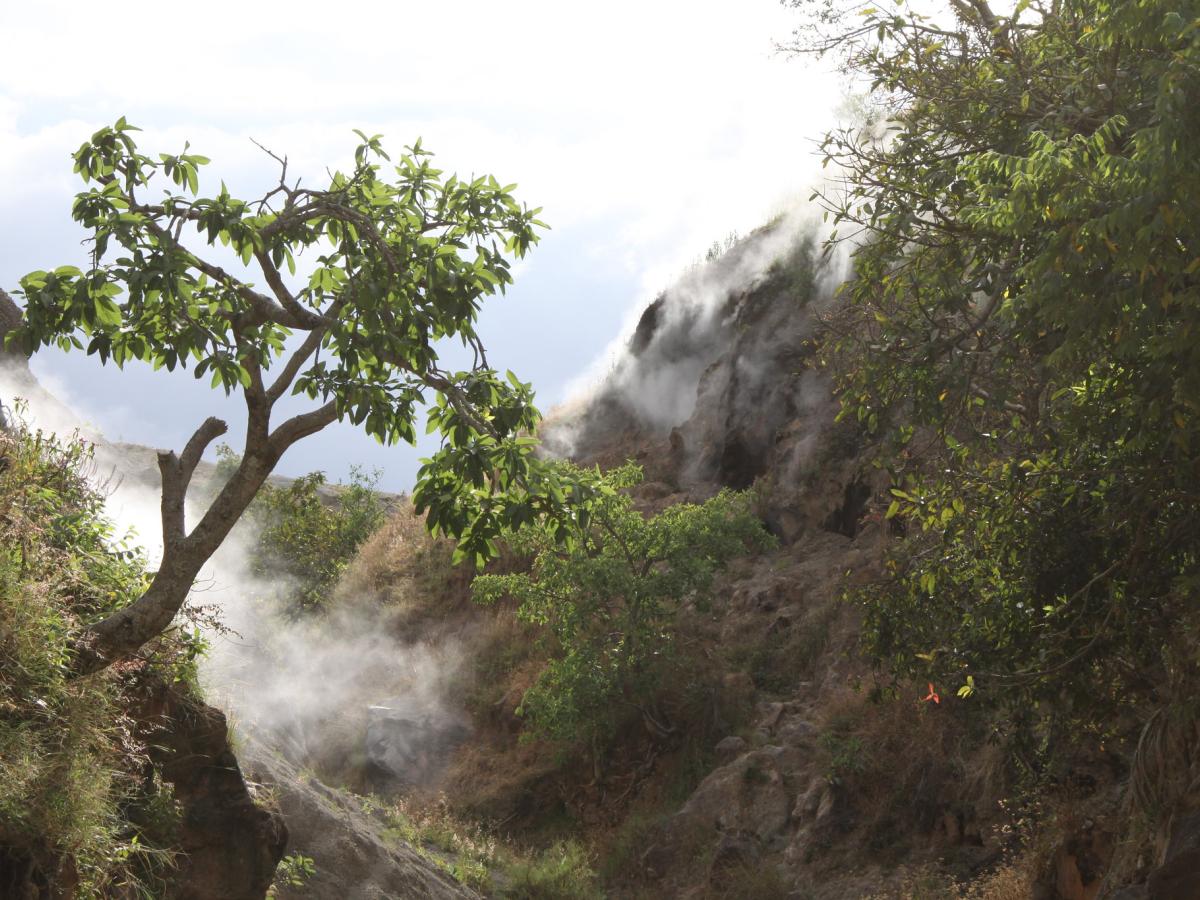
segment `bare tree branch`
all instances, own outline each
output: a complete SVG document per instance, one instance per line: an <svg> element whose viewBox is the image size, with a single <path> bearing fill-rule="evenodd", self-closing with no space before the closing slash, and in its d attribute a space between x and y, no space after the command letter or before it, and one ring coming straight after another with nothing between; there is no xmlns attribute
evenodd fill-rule
<svg viewBox="0 0 1200 900"><path fill-rule="evenodd" d="M311 331L301 345L291 354L280 373L266 392L267 399L273 405L289 388L302 367L319 347L327 331L325 325Z"/></svg>
<svg viewBox="0 0 1200 900"><path fill-rule="evenodd" d="M272 291L282 307L298 323L293 326L308 330L319 327L326 322L324 317L300 304L284 285L281 275L263 250L256 250L254 255Z"/></svg>
<svg viewBox="0 0 1200 900"><path fill-rule="evenodd" d="M332 400L312 411L292 417L276 428L270 435L269 444L273 456L277 459L289 447L297 441L321 430L337 419L336 405Z"/></svg>
<svg viewBox="0 0 1200 900"><path fill-rule="evenodd" d="M162 494L160 507L165 556L186 537L185 518L185 498L192 474L206 447L219 436L227 431L226 422L211 416L192 435L180 457L173 452L159 452L158 458L162 487Z"/></svg>

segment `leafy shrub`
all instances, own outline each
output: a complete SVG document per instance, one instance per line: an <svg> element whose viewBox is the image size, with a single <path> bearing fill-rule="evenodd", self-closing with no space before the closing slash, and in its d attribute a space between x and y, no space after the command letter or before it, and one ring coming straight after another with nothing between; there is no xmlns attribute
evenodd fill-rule
<svg viewBox="0 0 1200 900"><path fill-rule="evenodd" d="M376 489L380 472L367 473L353 466L349 485L326 488L326 476L318 471L297 478L285 487L264 484L249 510L249 518L258 532L251 554L251 569L257 576L282 582L288 587L288 611L295 616L318 609L327 601L332 590L359 548L384 522L384 510ZM218 475L236 465L237 457L228 447L221 447Z"/></svg>
<svg viewBox="0 0 1200 900"><path fill-rule="evenodd" d="M73 869L79 878L78 897L112 896L128 888L150 891L163 883L172 861L168 848L178 819L169 787L150 776L131 721L122 712L122 682L114 672L78 679L72 673L73 643L83 626L139 596L147 583L143 557L118 540L103 513L104 497L87 482L91 450L78 439L64 441L17 424L0 434L0 675L0 832L4 859L24 859L33 870L46 874ZM148 663L162 670L188 657L188 649L173 634L148 647Z"/></svg>
<svg viewBox="0 0 1200 900"><path fill-rule="evenodd" d="M830 784L839 785L848 777L862 772L866 765L864 744L860 737L853 735L842 735L831 731L820 734L819 744L826 757L825 768L825 778Z"/></svg>
<svg viewBox="0 0 1200 900"><path fill-rule="evenodd" d="M285 488L264 486L257 501L256 515L263 528L254 555L254 571L261 576L284 576L294 581L293 609L299 612L312 610L323 603L359 547L384 521L383 509L375 489L379 474L366 475L356 467L351 469L351 481L332 504L323 503L319 491L325 483L324 473L316 472L298 478Z"/></svg>
<svg viewBox="0 0 1200 900"><path fill-rule="evenodd" d="M280 888L302 888L316 873L316 867L313 859L298 853L294 853L284 856L279 862L273 882L267 893L268 900L275 898Z"/></svg>
<svg viewBox="0 0 1200 900"><path fill-rule="evenodd" d="M1193 102L1200 62L1193 2L1115 3L1108 0L1068 0L1042 15L1021 4L991 23L987 4L958 4L954 38L931 34L920 14L870 8L835 42L876 86L887 133L835 132L825 142L826 156L846 173L845 193L827 200L835 222L860 232L845 306L833 325L844 414L881 439L895 482L889 515L908 535L880 583L862 592L867 650L901 679L932 681L988 710L996 727L1030 752L1062 757L1073 736L1110 733L1116 723L1145 720L1156 706L1190 702L1199 679L1195 596L1200 582L1200 242L1200 163L1177 150L1200 134L1200 107Z"/></svg>
<svg viewBox="0 0 1200 900"><path fill-rule="evenodd" d="M473 583L473 594L478 602L491 603L506 595L516 599L519 619L548 627L556 645L552 657L536 683L525 694L519 710L537 733L553 739L582 742L593 747L633 710L642 713L653 727L665 727L661 714L652 708L655 689L671 660L674 624L681 605L689 600L702 604L716 572L734 557L769 545L771 538L751 512L747 496L724 491L702 505L678 504L648 519L635 509L625 489L640 481L640 470L628 465L604 476L597 501L581 512L574 540L564 541L546 529L528 528L513 541L516 550L534 557L529 572L480 575Z"/></svg>

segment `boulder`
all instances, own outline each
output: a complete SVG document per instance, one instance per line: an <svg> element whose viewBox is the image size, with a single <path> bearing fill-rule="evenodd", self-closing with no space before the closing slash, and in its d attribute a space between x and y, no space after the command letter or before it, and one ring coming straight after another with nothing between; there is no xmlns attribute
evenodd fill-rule
<svg viewBox="0 0 1200 900"><path fill-rule="evenodd" d="M776 742L789 746L804 745L812 743L818 735L818 729L810 722L800 716L789 716L778 723L774 733Z"/></svg>
<svg viewBox="0 0 1200 900"><path fill-rule="evenodd" d="M375 789L385 792L398 787L428 785L437 777L451 753L467 736L469 731L465 723L439 706L419 703L405 698L399 698L385 704L369 707L369 717L365 738L365 751L369 769L369 779Z"/></svg>
<svg viewBox="0 0 1200 900"><path fill-rule="evenodd" d="M709 883L715 887L726 886L736 882L741 873L758 863L762 855L761 843L754 835L742 832L724 832L717 844L709 870Z"/></svg>
<svg viewBox="0 0 1200 900"><path fill-rule="evenodd" d="M1200 895L1200 809L1183 816L1177 820L1172 828L1162 864L1151 873L1147 883L1147 900L1196 900Z"/></svg>
<svg viewBox="0 0 1200 900"><path fill-rule="evenodd" d="M180 853L172 896L182 900L260 900L265 896L287 842L288 832L279 813L255 804L230 744L225 716L218 710L192 698L141 667L128 666L127 674L132 716L147 747L148 755L165 782L172 784L182 815L178 846Z"/></svg>
<svg viewBox="0 0 1200 900"><path fill-rule="evenodd" d="M1051 882L1056 900L1095 900L1099 897L1112 856L1113 848L1112 835L1095 820L1087 819L1058 847L1051 862Z"/></svg>
<svg viewBox="0 0 1200 900"><path fill-rule="evenodd" d="M750 749L748 742L742 737L735 735L730 735L719 741L715 746L714 751L721 762L728 762Z"/></svg>
<svg viewBox="0 0 1200 900"><path fill-rule="evenodd" d="M1148 900L1147 888L1145 884L1125 885L1114 892L1103 897L1102 900Z"/></svg>
<svg viewBox="0 0 1200 900"><path fill-rule="evenodd" d="M326 786L255 741L246 742L247 767L274 796L289 830L288 851L312 858L316 873L301 887L279 889L278 900L347 900L454 900L478 897L388 830L388 823L365 812L360 797Z"/></svg>
<svg viewBox="0 0 1200 900"><path fill-rule="evenodd" d="M799 868L806 864L816 851L831 844L835 836L850 830L854 825L853 810L843 790L820 776L812 780L806 790L796 801L791 814L791 818L796 830L784 854L785 861L790 868Z"/></svg>
<svg viewBox="0 0 1200 900"><path fill-rule="evenodd" d="M687 833L696 830L749 833L762 840L767 840L782 832L789 820L789 796L774 748L764 748L743 755L732 762L712 772L699 786L683 807L673 818L672 832Z"/></svg>

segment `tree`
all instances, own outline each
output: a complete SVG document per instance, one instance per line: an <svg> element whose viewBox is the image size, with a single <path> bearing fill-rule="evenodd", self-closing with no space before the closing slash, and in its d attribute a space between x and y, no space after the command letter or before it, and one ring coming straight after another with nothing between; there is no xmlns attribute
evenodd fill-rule
<svg viewBox="0 0 1200 900"><path fill-rule="evenodd" d="M566 545L544 527L524 528L512 541L515 550L534 559L528 572L476 576L471 586L476 602L489 604L508 596L516 600L518 619L548 627L556 645L553 656L535 684L525 693L519 710L539 734L559 740L579 740L593 747L633 711L640 713L651 728L662 734L670 729L653 702L671 652L676 617L685 600L703 600L716 574L733 558L771 545L772 539L750 508L748 495L723 491L703 504L677 504L649 518L634 508L626 489L641 481L641 469L628 465L605 474L585 515L578 517L578 539ZM585 480L589 474L567 466L568 481Z"/></svg>
<svg viewBox="0 0 1200 900"><path fill-rule="evenodd" d="M348 420L383 442L414 441L417 412L430 399L429 430L441 433L443 448L423 465L414 499L433 529L460 537L459 556L481 560L494 552L494 538L508 523L529 521L561 509L565 494L533 461L530 433L538 420L529 385L491 369L474 325L482 301L510 283L509 256L523 256L537 240L537 210L522 206L493 178L446 178L417 141L390 167L379 137L361 134L350 173L335 172L322 190L289 183L286 158L279 158L280 182L252 202L233 198L223 184L215 197L200 197L198 172L209 160L188 152L150 156L140 153L124 118L96 132L74 155L75 170L88 188L76 196L72 216L91 232L91 264L87 272L71 266L30 273L21 280L25 318L8 342L29 352L46 345L83 349L119 366L138 359L169 370L192 364L196 375L245 399L247 436L240 462L191 530L185 526L185 494L204 450L228 427L215 417L202 422L180 453L161 453L163 559L148 589L140 598L87 627L78 645L77 670L88 673L130 653L162 631L180 609L200 568L222 542L288 447L338 420ZM472 368L457 373L440 368L437 341L457 337L475 355ZM289 392L313 399L312 409L273 423L275 407ZM296 279L296 258L305 250L316 253L308 279ZM219 246L228 248L243 268L217 265Z"/></svg>
<svg viewBox="0 0 1200 900"><path fill-rule="evenodd" d="M1005 16L981 0L952 0L950 19L932 21L905 5L865 9L853 27L829 15L808 47L843 53L845 65L872 78L879 127L835 132L825 140L825 156L845 174L846 191L823 198L837 225L855 233L854 275L846 288L847 308L831 325L840 336L829 361L839 369L843 410L888 444L882 457L896 478L889 514L906 524L910 537L891 559L892 576L865 594L867 647L899 674L957 681L964 693L1008 709L1011 723L1057 717L1088 728L1105 728L1119 710L1158 706L1197 683L1195 597L1200 567L1200 160L1186 151L1200 136L1200 8L1193 0L1020 2Z"/></svg>

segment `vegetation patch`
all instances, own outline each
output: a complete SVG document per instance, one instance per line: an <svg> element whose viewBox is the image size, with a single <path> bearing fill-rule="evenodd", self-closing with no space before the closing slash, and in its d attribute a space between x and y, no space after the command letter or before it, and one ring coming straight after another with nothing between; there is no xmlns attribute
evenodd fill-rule
<svg viewBox="0 0 1200 900"><path fill-rule="evenodd" d="M0 893L18 895L29 885L77 882L77 897L108 897L122 891L160 892L170 876L178 815L170 788L154 773L138 740L136 725L125 712L123 677L112 671L85 678L72 677L73 646L83 625L130 601L146 587L144 559L121 540L103 514L103 496L89 482L91 450L78 439L64 440L23 427L19 422L0 434L0 695ZM148 647L144 662L178 684L192 679L197 645L189 633L175 630Z"/></svg>
<svg viewBox="0 0 1200 900"><path fill-rule="evenodd" d="M487 604L509 596L515 600L517 618L547 628L552 639L549 663L524 695L518 711L539 736L589 747L593 756L632 717L640 717L652 731L666 737L674 727L655 702L661 680L674 662L675 623L684 604L703 605L716 572L735 557L769 546L772 540L751 512L749 497L724 491L702 505L678 504L649 519L635 509L626 489L640 481L641 471L629 466L606 474L595 502L580 515L574 542L564 542L556 532L530 527L512 539L518 551L534 558L529 572L481 575L471 584L476 601Z"/></svg>

